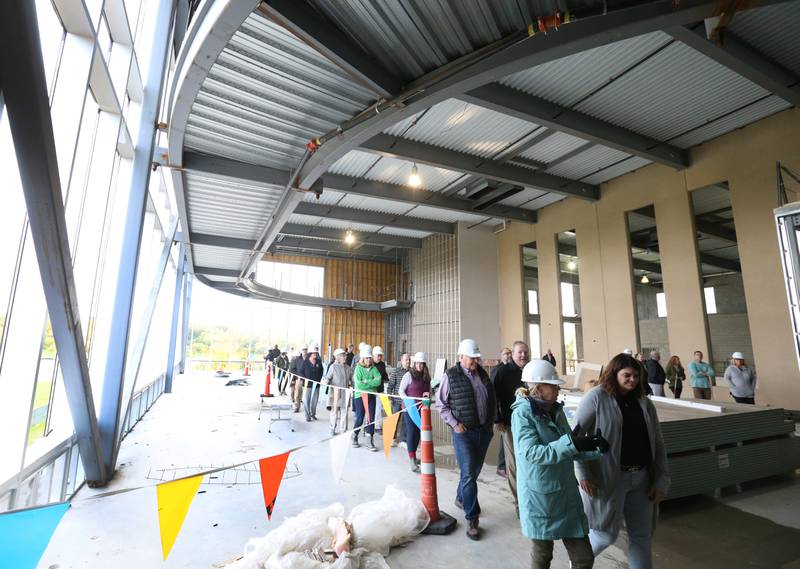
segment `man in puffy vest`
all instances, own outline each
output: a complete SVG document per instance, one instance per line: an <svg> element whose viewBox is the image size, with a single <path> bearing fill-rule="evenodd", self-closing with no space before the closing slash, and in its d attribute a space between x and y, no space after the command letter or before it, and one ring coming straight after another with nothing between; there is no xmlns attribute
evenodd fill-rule
<svg viewBox="0 0 800 569"><path fill-rule="evenodd" d="M458 347L459 363L447 370L442 378L436 398L437 407L442 418L453 430L453 443L460 470L460 477L455 505L464 510L468 522L467 537L473 540L480 539L479 519L480 511L477 482L492 437L496 411L495 393L488 374L478 363L481 356L477 343L471 339L463 339Z"/></svg>

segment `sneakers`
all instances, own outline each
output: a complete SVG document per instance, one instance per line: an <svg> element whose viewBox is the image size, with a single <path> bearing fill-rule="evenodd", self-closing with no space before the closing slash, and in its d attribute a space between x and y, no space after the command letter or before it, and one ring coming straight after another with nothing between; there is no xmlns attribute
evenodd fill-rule
<svg viewBox="0 0 800 569"><path fill-rule="evenodd" d="M370 435L368 443L368 449L372 452L377 452L378 450L374 443L374 435Z"/></svg>
<svg viewBox="0 0 800 569"><path fill-rule="evenodd" d="M469 520L469 524L466 533L468 538L476 541L480 539L480 535L479 520L477 519Z"/></svg>
<svg viewBox="0 0 800 569"><path fill-rule="evenodd" d="M355 448L361 447L358 439L358 431L356 431L353 436L352 445Z"/></svg>
<svg viewBox="0 0 800 569"><path fill-rule="evenodd" d="M409 458L411 471L415 473L419 473L420 472L420 468L415 458Z"/></svg>
<svg viewBox="0 0 800 569"><path fill-rule="evenodd" d="M391 447L396 447L398 446L398 442L395 440L393 440L391 444Z"/></svg>

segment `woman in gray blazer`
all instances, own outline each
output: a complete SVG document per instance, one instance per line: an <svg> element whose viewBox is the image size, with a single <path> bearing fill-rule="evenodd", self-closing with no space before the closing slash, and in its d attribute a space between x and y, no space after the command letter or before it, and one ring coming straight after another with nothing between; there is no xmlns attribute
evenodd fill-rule
<svg viewBox="0 0 800 569"><path fill-rule="evenodd" d="M598 429L610 444L610 450L599 460L576 463L582 498L590 529L589 536L595 556L615 542L623 521L629 538L628 560L630 569L650 569L652 565L651 540L659 502L665 498L670 483L667 467L666 452L655 407L646 395L642 379L646 376L641 363L628 354L618 354L606 367L598 385L584 396L577 410L576 418L580 432L595 433Z"/></svg>

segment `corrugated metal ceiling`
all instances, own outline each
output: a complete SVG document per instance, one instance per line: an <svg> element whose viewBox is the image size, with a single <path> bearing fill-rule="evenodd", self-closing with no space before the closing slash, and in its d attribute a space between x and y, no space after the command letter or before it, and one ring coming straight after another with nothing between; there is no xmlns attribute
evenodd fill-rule
<svg viewBox="0 0 800 569"><path fill-rule="evenodd" d="M794 1L737 13L729 25L730 30L753 47L768 57L796 74L800 76L800 43L798 39L798 31L800 27L800 2Z"/></svg>

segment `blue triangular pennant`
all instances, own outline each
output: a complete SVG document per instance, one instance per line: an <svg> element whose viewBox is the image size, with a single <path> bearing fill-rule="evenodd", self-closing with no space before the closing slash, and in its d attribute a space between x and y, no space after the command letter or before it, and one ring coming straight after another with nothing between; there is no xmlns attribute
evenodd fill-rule
<svg viewBox="0 0 800 569"><path fill-rule="evenodd" d="M63 515L69 507L69 503L61 503L54 505L7 513L0 515L0 565L1 569L35 569Z"/></svg>

